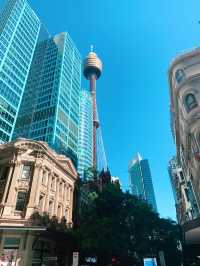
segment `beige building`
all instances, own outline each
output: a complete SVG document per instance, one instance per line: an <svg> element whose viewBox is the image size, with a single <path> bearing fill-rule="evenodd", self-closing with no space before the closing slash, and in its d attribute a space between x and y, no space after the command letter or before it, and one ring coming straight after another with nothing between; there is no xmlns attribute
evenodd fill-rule
<svg viewBox="0 0 200 266"><path fill-rule="evenodd" d="M177 194L177 202L179 211L178 216L179 220L182 225L187 225L186 240L193 241L197 235L197 228L194 228L194 221L198 221L200 206L200 49L198 48L177 57L172 63L169 70L169 80L171 104L171 124L177 151L177 169L174 170L175 176L178 183L177 186L178 189ZM199 232L199 240L200 238L200 229Z"/></svg>
<svg viewBox="0 0 200 266"><path fill-rule="evenodd" d="M34 255L30 248L35 240L36 232L45 231L45 228L33 227L29 227L29 218L34 212L38 212L42 215L44 213L48 213L50 217L55 216L60 220L65 217L68 225L72 227L73 195L74 187L77 177L77 173L70 159L56 153L44 142L21 139L17 139L16 141L0 145L0 230L1 234L0 243L0 250L1 254L0 261L5 259L5 249L8 250L7 246L13 247L14 251L18 250L18 258L23 266L32 265L30 258ZM53 264L44 264L48 266Z"/></svg>

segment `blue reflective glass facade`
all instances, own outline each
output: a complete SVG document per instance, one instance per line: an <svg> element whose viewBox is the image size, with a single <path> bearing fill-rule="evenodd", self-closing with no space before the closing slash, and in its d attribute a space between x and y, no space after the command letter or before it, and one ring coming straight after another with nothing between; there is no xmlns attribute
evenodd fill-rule
<svg viewBox="0 0 200 266"><path fill-rule="evenodd" d="M129 175L131 191L132 194L135 195L141 199L147 201L147 203L151 205L156 212L157 212L157 207L155 197L151 174L149 165L148 160L144 159L141 158L139 154L130 162L129 169Z"/></svg>
<svg viewBox="0 0 200 266"><path fill-rule="evenodd" d="M65 154L71 158L77 167L78 147L79 110L79 100L81 84L81 57L78 51L68 33L60 33L54 37L46 38L41 38L36 47L27 83L18 116L13 138L22 137L45 141L59 153Z"/></svg>
<svg viewBox="0 0 200 266"><path fill-rule="evenodd" d="M93 115L92 102L92 98L90 92L85 90L82 90L80 94L80 117L79 138L79 143L78 147L79 153L78 151L79 156L78 165L78 172L81 178L83 178L86 176L84 175L88 168L92 167L93 163Z"/></svg>
<svg viewBox="0 0 200 266"><path fill-rule="evenodd" d="M26 0L8 0L2 10L0 18L0 142L6 142L11 140L16 120L24 90L33 56L39 33L41 25L39 20L28 4Z"/></svg>

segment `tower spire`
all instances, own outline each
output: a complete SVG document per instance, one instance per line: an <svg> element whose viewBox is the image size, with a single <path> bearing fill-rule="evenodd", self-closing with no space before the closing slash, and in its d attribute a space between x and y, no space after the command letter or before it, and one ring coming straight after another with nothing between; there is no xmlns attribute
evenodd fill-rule
<svg viewBox="0 0 200 266"><path fill-rule="evenodd" d="M93 51L94 47L92 44L90 48L92 50L91 51L86 58L83 63L83 73L87 80L88 79L90 82L90 92L92 97L93 105L93 167L96 168L97 160L97 151L96 147L97 143L97 128L99 127L99 123L97 115L96 98L96 80L101 76L102 68L102 63L100 59L98 57Z"/></svg>
<svg viewBox="0 0 200 266"><path fill-rule="evenodd" d="M94 50L94 45L90 45L90 52L93 52Z"/></svg>

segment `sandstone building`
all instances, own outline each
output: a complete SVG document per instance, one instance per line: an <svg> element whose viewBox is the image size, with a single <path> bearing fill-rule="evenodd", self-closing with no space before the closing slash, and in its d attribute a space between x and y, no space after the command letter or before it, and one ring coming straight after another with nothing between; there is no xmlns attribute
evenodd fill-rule
<svg viewBox="0 0 200 266"><path fill-rule="evenodd" d="M5 256L6 245L10 242L13 251L20 250L20 256L14 255L16 259L23 258L20 265L30 265L26 259L34 256L34 252L31 250L32 244L35 240L35 231L39 232L45 230L45 228L30 227L28 222L31 216L34 212L38 212L42 215L44 213L48 213L50 217L55 216L60 220L65 217L68 225L72 227L73 197L74 186L77 178L77 173L70 159L63 155L59 155L49 148L45 142L36 141L24 139L18 139L15 141L0 145L0 226L1 234L0 247L1 257Z"/></svg>

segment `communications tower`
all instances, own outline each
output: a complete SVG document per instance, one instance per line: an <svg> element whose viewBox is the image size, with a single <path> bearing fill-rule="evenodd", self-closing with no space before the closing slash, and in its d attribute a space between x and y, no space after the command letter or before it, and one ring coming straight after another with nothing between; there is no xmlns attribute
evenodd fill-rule
<svg viewBox="0 0 200 266"><path fill-rule="evenodd" d="M93 167L96 168L97 164L97 129L99 126L100 125L97 114L96 97L96 80L101 76L102 68L102 63L100 59L98 58L97 54L93 52L93 46L91 46L91 50L87 57L86 58L83 63L83 73L87 80L88 79L90 82L90 92L92 97L93 103Z"/></svg>

